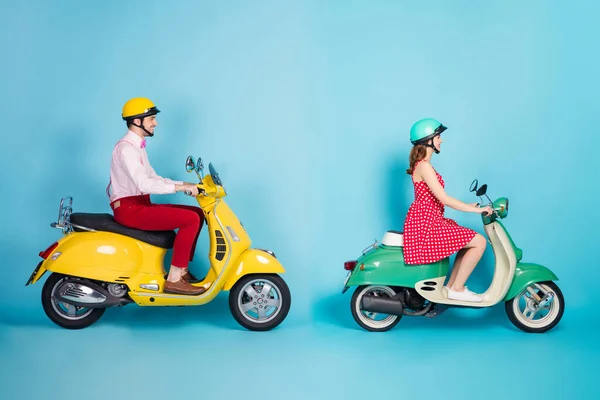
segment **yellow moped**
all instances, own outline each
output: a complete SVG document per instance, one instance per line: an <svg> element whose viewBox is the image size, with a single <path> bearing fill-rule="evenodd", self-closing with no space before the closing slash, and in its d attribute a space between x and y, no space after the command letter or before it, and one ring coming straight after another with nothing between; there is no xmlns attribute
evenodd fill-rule
<svg viewBox="0 0 600 400"><path fill-rule="evenodd" d="M58 220L50 226L63 230L63 236L39 254L42 258L25 285L37 283L47 270L51 272L42 289L41 300L46 315L59 326L70 329L82 329L98 321L108 307L135 303L140 306L192 306L207 304L222 291L229 291L229 308L236 321L248 330L263 331L275 328L287 317L291 303L291 295L288 286L280 276L285 270L273 251L251 248L251 240L243 226L224 200L226 192L214 166L209 163L209 175L204 176L204 169L201 157L195 164L191 156L186 159L186 172L195 172L199 180L197 201L204 213L210 239L209 261L210 267L206 277L193 285L202 286L210 285L205 293L195 296L163 293L166 274L163 262L167 250L171 249L176 235L174 231L145 231L128 228L117 223L111 214L73 213L71 196L60 200Z"/></svg>

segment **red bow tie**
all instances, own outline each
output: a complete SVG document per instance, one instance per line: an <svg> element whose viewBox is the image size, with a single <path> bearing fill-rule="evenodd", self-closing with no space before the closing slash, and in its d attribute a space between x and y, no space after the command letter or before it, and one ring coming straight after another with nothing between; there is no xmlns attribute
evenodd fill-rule
<svg viewBox="0 0 600 400"><path fill-rule="evenodd" d="M146 146L146 141L144 138L141 142L140 146L143 150Z"/></svg>

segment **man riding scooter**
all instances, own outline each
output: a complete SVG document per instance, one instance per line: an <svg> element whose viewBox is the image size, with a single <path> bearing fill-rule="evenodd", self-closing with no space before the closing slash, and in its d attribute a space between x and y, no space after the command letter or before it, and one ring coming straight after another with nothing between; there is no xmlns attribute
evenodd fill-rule
<svg viewBox="0 0 600 400"><path fill-rule="evenodd" d="M136 229L148 231L164 231L178 229L173 246L173 254L171 266L164 288L164 293L188 295L198 295L204 293L211 284L197 287L190 284L200 282L188 270L188 263L193 260L197 240L204 221L203 211L198 207L194 206L170 204L153 204L150 200L150 194L170 194L183 191L194 196L198 195L198 187L194 184L160 177L151 166L145 149L147 137L153 137L157 125L156 116L160 111L148 98L133 98L126 102L122 110L122 117L126 122L129 131L116 143L113 151L110 172L110 180L107 191L114 217L119 224Z"/></svg>

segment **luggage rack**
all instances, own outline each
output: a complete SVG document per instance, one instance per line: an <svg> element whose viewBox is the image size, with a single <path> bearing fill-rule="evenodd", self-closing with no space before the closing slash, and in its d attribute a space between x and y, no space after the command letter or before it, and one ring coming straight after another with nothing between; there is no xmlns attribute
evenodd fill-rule
<svg viewBox="0 0 600 400"><path fill-rule="evenodd" d="M74 224L70 221L70 217L73 211L72 207L73 199L70 195L69 197L63 197L60 202L58 218L57 222L52 222L50 225L52 228L61 229L64 235L65 234L73 232L73 227L92 232L96 232L96 230Z"/></svg>
<svg viewBox="0 0 600 400"><path fill-rule="evenodd" d="M362 252L363 255L365 255L369 252L374 249L376 249L379 247L379 243L377 239L375 239L374 243L365 248Z"/></svg>

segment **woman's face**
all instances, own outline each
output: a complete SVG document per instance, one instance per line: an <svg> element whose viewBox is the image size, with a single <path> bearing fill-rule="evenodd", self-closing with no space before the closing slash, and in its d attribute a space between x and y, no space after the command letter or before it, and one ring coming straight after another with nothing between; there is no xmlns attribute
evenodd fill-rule
<svg viewBox="0 0 600 400"><path fill-rule="evenodd" d="M441 135L438 135L433 138L433 145L439 150L437 151L441 150L441 145L443 142Z"/></svg>

